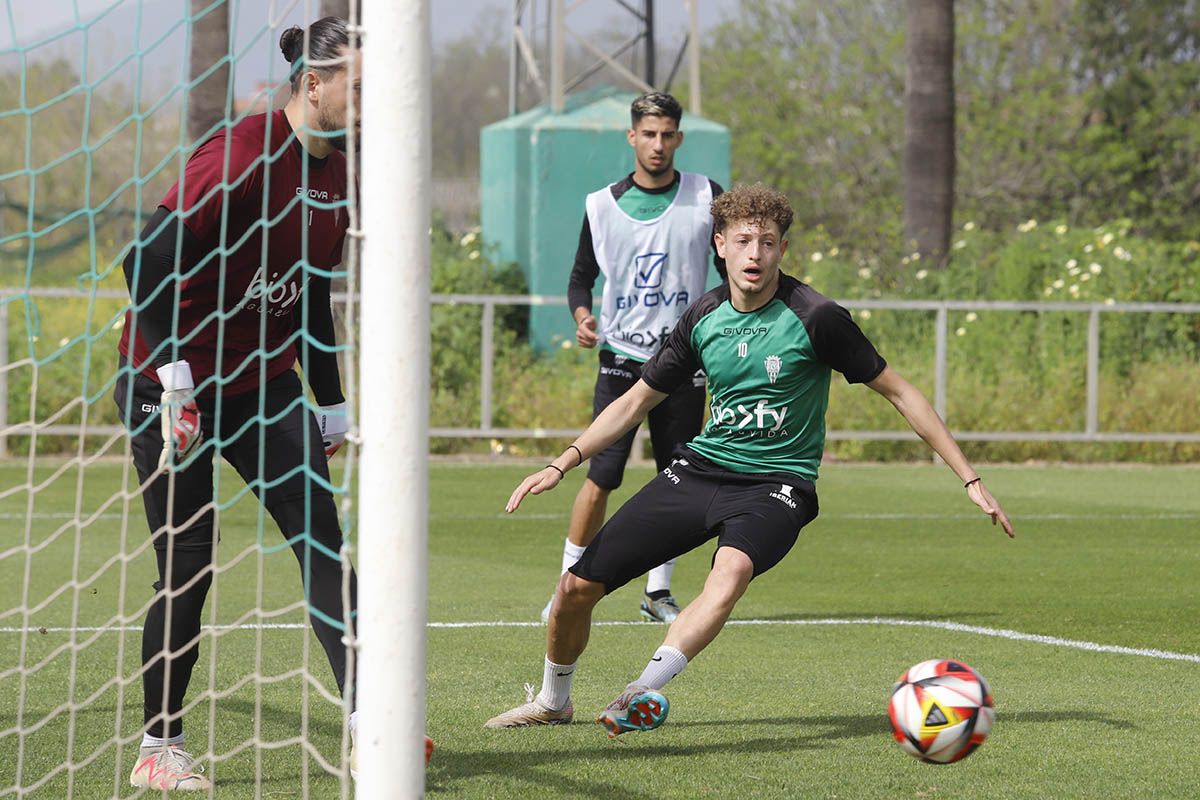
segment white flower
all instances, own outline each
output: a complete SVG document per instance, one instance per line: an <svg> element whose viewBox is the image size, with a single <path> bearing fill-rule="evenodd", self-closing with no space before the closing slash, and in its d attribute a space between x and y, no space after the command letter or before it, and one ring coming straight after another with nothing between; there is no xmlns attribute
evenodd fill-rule
<svg viewBox="0 0 1200 800"><path fill-rule="evenodd" d="M1078 275L1082 271L1077 267L1072 267L1068 270L1068 274L1073 277Z"/></svg>
<svg viewBox="0 0 1200 800"><path fill-rule="evenodd" d="M918 280L924 280L928 275L928 270L922 269L917 271L915 275Z"/></svg>
<svg viewBox="0 0 1200 800"><path fill-rule="evenodd" d="M476 241L477 236L474 231L470 231L460 238L460 246L464 247L468 247Z"/></svg>
<svg viewBox="0 0 1200 800"><path fill-rule="evenodd" d="M1089 281L1092 274L1084 272L1079 278L1080 282Z"/></svg>
<svg viewBox="0 0 1200 800"><path fill-rule="evenodd" d="M840 251L836 246L830 249L829 254L832 257L836 257Z"/></svg>
<svg viewBox="0 0 1200 800"><path fill-rule="evenodd" d="M1129 261L1132 259L1132 255L1122 247L1119 246L1114 249L1113 254L1119 259L1125 261Z"/></svg>
<svg viewBox="0 0 1200 800"><path fill-rule="evenodd" d="M1104 302L1105 305L1110 305L1110 306L1115 304L1115 299L1110 297L1111 298L1106 298Z"/></svg>
<svg viewBox="0 0 1200 800"><path fill-rule="evenodd" d="M1075 268L1079 264L1075 259L1071 259L1067 261L1065 266L1069 269Z"/></svg>
<svg viewBox="0 0 1200 800"><path fill-rule="evenodd" d="M965 336L967 330L963 327L960 327L955 330L955 336Z"/></svg>
<svg viewBox="0 0 1200 800"><path fill-rule="evenodd" d="M1036 228L1038 223L1037 223L1036 219L1031 219L1017 226L1018 232L1028 232Z"/></svg>
<svg viewBox="0 0 1200 800"><path fill-rule="evenodd" d="M975 224L973 221L969 221L963 225L963 230L967 231L971 231L975 229Z"/></svg>
<svg viewBox="0 0 1200 800"><path fill-rule="evenodd" d="M901 262L902 265L908 265L911 261L910 257L908 256L904 256L906 257L902 257Z"/></svg>
<svg viewBox="0 0 1200 800"><path fill-rule="evenodd" d="M864 320L871 319L871 311L868 309L864 309L859 312L859 317Z"/></svg>
<svg viewBox="0 0 1200 800"><path fill-rule="evenodd" d="M468 255L469 260L475 260L479 259L480 255L480 250L472 250Z"/></svg>
<svg viewBox="0 0 1200 800"><path fill-rule="evenodd" d="M1085 245L1083 249L1085 253L1091 253L1094 249L1093 245L1089 244Z"/></svg>
<svg viewBox="0 0 1200 800"><path fill-rule="evenodd" d="M822 252L813 252L811 255L811 261L815 263L816 262L820 262L823 258Z"/></svg>
<svg viewBox="0 0 1200 800"><path fill-rule="evenodd" d="M565 340L561 344L561 348L565 350L566 349L571 349L572 345L571 341L563 339Z"/></svg>
<svg viewBox="0 0 1200 800"><path fill-rule="evenodd" d="M1068 291L1072 296L1077 297L1080 291L1080 287L1076 284L1072 284L1068 289Z"/></svg>
<svg viewBox="0 0 1200 800"><path fill-rule="evenodd" d="M1115 237L1111 232L1107 232L1109 233L1105 233L1101 240L1102 245L1107 245L1111 243Z"/></svg>
<svg viewBox="0 0 1200 800"><path fill-rule="evenodd" d="M860 278L865 280L870 278L872 274L870 268L863 268L857 271Z"/></svg>
<svg viewBox="0 0 1200 800"><path fill-rule="evenodd" d="M978 319L978 315L973 311L967 313L965 317L966 322L971 323Z"/></svg>
<svg viewBox="0 0 1200 800"><path fill-rule="evenodd" d="M111 329L115 330L121 329L125 323L125 317L121 316L113 324Z"/></svg>
<svg viewBox="0 0 1200 800"><path fill-rule="evenodd" d="M967 244L965 240L959 240L954 243L953 248L956 250L960 250L966 247Z"/></svg>
<svg viewBox="0 0 1200 800"><path fill-rule="evenodd" d="M1052 284L1053 289L1062 289L1066 282L1062 279L1056 279Z"/></svg>
<svg viewBox="0 0 1200 800"><path fill-rule="evenodd" d="M1067 232L1068 228L1065 224L1059 224L1055 229L1055 233L1059 235L1063 235Z"/></svg>
<svg viewBox="0 0 1200 800"><path fill-rule="evenodd" d="M921 255L918 251L911 254L910 259L912 261L918 261L921 259Z"/></svg>
<svg viewBox="0 0 1200 800"><path fill-rule="evenodd" d="M1100 274L1103 269L1099 263L1093 262L1088 266L1088 271L1093 274Z"/></svg>
<svg viewBox="0 0 1200 800"><path fill-rule="evenodd" d="M1044 295L1046 296L1051 296L1054 290L1052 287L1046 287L1044 290Z"/></svg>
<svg viewBox="0 0 1200 800"><path fill-rule="evenodd" d="M811 284L812 282L812 276L810 275L805 275L803 278L803 282L807 284Z"/></svg>
<svg viewBox="0 0 1200 800"><path fill-rule="evenodd" d="M69 337L64 337L59 340L58 347L66 347L70 341Z"/></svg>

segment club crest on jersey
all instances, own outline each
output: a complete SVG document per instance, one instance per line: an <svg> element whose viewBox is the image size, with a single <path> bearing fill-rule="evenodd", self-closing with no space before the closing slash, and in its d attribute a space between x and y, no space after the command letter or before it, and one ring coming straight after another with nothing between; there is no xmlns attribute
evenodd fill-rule
<svg viewBox="0 0 1200 800"><path fill-rule="evenodd" d="M769 355L764 360L764 365L771 384L775 384L782 368L782 361L780 357L776 355Z"/></svg>

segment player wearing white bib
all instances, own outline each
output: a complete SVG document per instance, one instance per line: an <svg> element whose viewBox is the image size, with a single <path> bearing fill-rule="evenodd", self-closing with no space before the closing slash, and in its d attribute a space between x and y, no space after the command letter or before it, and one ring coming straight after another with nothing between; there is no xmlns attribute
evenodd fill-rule
<svg viewBox="0 0 1200 800"><path fill-rule="evenodd" d="M672 158L685 137L679 126L683 109L672 96L655 92L638 98L631 106L631 127L626 136L635 154L635 170L623 179L588 195L578 249L568 288L568 302L577 325L576 338L580 347L599 348L599 369L592 410L596 417L641 378L641 366L657 352L689 303L701 296L706 288L712 243L711 201L722 192L720 186L703 175L675 171ZM608 495L620 485L636 432L636 427L593 459L588 474L574 502L562 562L563 574L577 561L604 521ZM666 466L675 447L698 434L702 422L705 392L702 373L675 391L649 415L651 442L659 470ZM650 570L640 611L647 619L671 623L680 612L670 590L674 559ZM593 286L601 273L605 279L599 322L593 314ZM542 612L543 622L549 618L551 603ZM723 264L718 258L717 269L723 278Z"/></svg>

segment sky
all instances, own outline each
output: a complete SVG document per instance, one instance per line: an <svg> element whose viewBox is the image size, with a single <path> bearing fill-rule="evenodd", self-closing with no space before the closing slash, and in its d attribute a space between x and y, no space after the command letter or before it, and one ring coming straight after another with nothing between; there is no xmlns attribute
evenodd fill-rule
<svg viewBox="0 0 1200 800"><path fill-rule="evenodd" d="M184 31L180 22L189 7L189 0L4 0L4 10L0 14L0 70L17 63L20 50L31 58L67 57L78 62L86 52L92 81L107 75L130 80L140 67L143 76L169 83L180 79L186 68ZM313 20L318 16L319 0L231 0L231 36L238 58L235 79L239 95L251 91L260 81L279 80L286 66L277 49L278 34L287 26ZM511 0L430 0L434 47L502 22ZM633 30L632 18L613 0L568 0L568 24L581 34L607 26ZM656 0L656 26L660 45L681 41L688 20L683 0ZM738 0L697 0L702 31L735 13ZM534 0L533 4L543 16L549 0ZM130 58L130 53L144 53L144 58Z"/></svg>

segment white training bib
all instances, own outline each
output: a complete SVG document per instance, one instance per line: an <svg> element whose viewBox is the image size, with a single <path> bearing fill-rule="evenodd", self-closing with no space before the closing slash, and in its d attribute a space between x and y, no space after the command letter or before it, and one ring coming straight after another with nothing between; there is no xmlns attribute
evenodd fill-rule
<svg viewBox="0 0 1200 800"><path fill-rule="evenodd" d="M674 200L663 214L650 221L638 221L621 210L609 186L587 195L586 208L596 260L605 278L599 328L600 338L613 350L644 362L657 351L689 303L705 292L711 247L712 223L710 207L713 197L709 178L695 173L680 173L680 184Z"/></svg>

